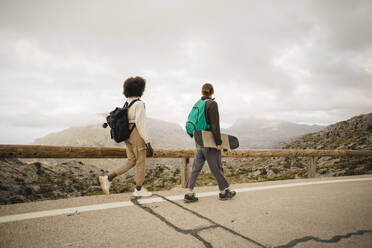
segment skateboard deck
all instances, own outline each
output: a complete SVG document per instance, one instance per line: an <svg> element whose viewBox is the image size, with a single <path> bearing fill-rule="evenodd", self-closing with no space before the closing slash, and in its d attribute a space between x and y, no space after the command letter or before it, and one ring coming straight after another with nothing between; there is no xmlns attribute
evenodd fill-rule
<svg viewBox="0 0 372 248"><path fill-rule="evenodd" d="M196 143L201 146L204 147L213 148L217 148L217 146L214 139L213 134L211 131L195 131L194 135ZM237 137L230 135L222 133L221 132L222 146L223 150L231 150L235 149L239 147L239 141Z"/></svg>

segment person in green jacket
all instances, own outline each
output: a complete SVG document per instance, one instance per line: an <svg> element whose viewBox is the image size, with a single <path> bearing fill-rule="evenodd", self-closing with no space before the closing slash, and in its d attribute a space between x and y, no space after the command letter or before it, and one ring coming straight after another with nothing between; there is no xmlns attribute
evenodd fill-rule
<svg viewBox="0 0 372 248"><path fill-rule="evenodd" d="M211 171L217 181L220 192L219 197L220 200L227 200L232 198L235 196L236 192L229 189L229 184L224 176L221 160L222 140L220 130L220 120L217 102L212 97L214 93L213 85L207 83L202 86L202 97L197 104L205 104L204 112L205 118L201 121L206 121L203 126L212 132L217 148L205 148L198 145L196 150L191 175L187 183L187 192L184 197L184 201L188 203L197 201L198 199L193 191L197 178L204 165L205 161L207 161Z"/></svg>

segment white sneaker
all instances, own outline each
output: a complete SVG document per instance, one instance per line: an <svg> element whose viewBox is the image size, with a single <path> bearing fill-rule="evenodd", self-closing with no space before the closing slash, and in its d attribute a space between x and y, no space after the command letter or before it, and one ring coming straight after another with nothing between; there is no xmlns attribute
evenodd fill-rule
<svg viewBox="0 0 372 248"><path fill-rule="evenodd" d="M99 176L99 181L102 189L104 193L108 195L109 194L109 190L111 185L111 183L108 179L108 178L107 174L106 176Z"/></svg>
<svg viewBox="0 0 372 248"><path fill-rule="evenodd" d="M135 191L133 192L133 196L138 197L148 197L152 196L152 193L147 190L146 188L142 187L141 190L138 191L135 187Z"/></svg>

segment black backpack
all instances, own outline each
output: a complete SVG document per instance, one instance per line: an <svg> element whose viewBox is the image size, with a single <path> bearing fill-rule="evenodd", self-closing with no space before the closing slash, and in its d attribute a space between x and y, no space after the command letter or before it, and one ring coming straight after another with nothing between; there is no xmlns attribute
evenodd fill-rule
<svg viewBox="0 0 372 248"><path fill-rule="evenodd" d="M128 139L129 138L131 133L135 127L135 123L132 128L129 128L128 111L131 106L137 101L141 101L138 99L134 99L128 106L128 102L126 102L122 109L117 107L106 117L107 123L104 123L103 126L105 128L110 125L111 131L110 129L111 137L111 138L115 140L118 144L119 143Z"/></svg>

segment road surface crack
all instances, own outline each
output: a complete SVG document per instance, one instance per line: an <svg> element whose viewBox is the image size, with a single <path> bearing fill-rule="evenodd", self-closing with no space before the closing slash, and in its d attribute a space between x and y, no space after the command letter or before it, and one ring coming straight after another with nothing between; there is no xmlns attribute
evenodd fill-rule
<svg viewBox="0 0 372 248"><path fill-rule="evenodd" d="M179 204L161 195L157 194L153 194L153 196L157 196L174 205L194 215L211 223L211 225L203 227L192 229L183 229L177 226L170 222L163 216L157 213L151 208L144 205L140 204L137 198L130 199L133 203L142 209L156 217L164 223L176 231L187 235L191 235L203 243L205 247L209 248L213 248L212 244L199 235L199 232L210 229L221 228L229 232L234 235L244 239L260 247L265 247L264 245L231 229L227 227L217 223L209 218L202 215Z"/></svg>
<svg viewBox="0 0 372 248"><path fill-rule="evenodd" d="M310 241L314 241L322 243L336 243L340 241L341 239L345 239L350 238L354 235L362 235L366 233L372 233L372 230L358 230L358 231L350 233L348 233L344 235L336 235L329 239L322 239L312 236L306 236L302 238L296 239L291 241L285 245L277 246L274 248L290 248L296 246L297 244L306 242Z"/></svg>

